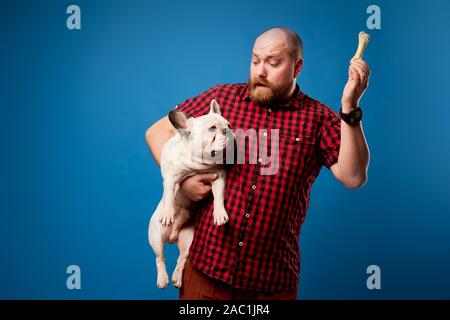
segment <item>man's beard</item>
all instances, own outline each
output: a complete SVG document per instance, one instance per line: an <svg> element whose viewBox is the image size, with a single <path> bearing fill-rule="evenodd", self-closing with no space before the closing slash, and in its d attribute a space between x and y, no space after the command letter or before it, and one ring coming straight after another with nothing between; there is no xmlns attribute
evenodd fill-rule
<svg viewBox="0 0 450 320"><path fill-rule="evenodd" d="M250 94L250 98L256 103L260 105L266 105L286 101L289 93L292 87L292 82L287 82L280 85L276 85L263 78L249 78L248 82ZM263 86L257 86L261 84Z"/></svg>

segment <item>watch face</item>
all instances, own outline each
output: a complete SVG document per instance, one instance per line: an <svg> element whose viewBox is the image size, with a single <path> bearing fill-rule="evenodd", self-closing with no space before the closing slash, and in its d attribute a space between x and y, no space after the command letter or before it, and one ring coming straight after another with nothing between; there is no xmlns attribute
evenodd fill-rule
<svg viewBox="0 0 450 320"><path fill-rule="evenodd" d="M347 114L342 113L342 109L340 112L340 114L343 120L348 123L350 124L354 124L358 122L362 119L362 110L359 106L358 108L354 110Z"/></svg>

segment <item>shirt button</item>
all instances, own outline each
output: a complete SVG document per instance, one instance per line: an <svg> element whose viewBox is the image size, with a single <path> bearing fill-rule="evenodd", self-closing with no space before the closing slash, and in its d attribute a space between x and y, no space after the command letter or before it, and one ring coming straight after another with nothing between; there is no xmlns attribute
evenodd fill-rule
<svg viewBox="0 0 450 320"><path fill-rule="evenodd" d="M265 136L267 136L267 132L263 132L263 136L267 137Z"/></svg>
<svg viewBox="0 0 450 320"><path fill-rule="evenodd" d="M237 244L241 247L243 246L243 242L242 241Z"/></svg>
<svg viewBox="0 0 450 320"><path fill-rule="evenodd" d="M246 213L245 216L247 218L251 217L250 216L250 213Z"/></svg>
<svg viewBox="0 0 450 320"><path fill-rule="evenodd" d="M272 111L271 107L270 109L269 107L268 112L271 113Z"/></svg>
<svg viewBox="0 0 450 320"><path fill-rule="evenodd" d="M254 191L256 189L256 185L252 185L251 187Z"/></svg>
<svg viewBox="0 0 450 320"><path fill-rule="evenodd" d="M262 158L258 158L258 162L261 163L263 159Z"/></svg>
<svg viewBox="0 0 450 320"><path fill-rule="evenodd" d="M296 137L295 139L297 142L301 140L301 138L300 137Z"/></svg>

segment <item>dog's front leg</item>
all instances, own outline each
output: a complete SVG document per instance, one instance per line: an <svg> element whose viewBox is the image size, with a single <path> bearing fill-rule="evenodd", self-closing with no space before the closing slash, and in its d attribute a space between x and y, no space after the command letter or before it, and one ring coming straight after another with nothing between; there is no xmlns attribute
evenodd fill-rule
<svg viewBox="0 0 450 320"><path fill-rule="evenodd" d="M214 195L214 209L213 213L214 219L214 223L217 225L222 225L226 223L229 219L229 218L224 206L224 197L226 181L225 178L226 174L224 169L217 172L218 178L211 182L213 197Z"/></svg>
<svg viewBox="0 0 450 320"><path fill-rule="evenodd" d="M171 176L167 176L164 180L163 205L163 209L160 216L159 221L161 223L165 226L170 226L174 222L175 216L175 212L174 201L176 193L179 188L179 183L175 183L178 180Z"/></svg>

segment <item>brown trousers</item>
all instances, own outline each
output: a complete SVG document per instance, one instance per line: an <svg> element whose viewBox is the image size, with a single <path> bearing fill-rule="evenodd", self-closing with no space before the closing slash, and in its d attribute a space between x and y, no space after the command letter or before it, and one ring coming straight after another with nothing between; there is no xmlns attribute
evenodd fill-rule
<svg viewBox="0 0 450 320"><path fill-rule="evenodd" d="M250 290L232 288L231 286L224 282L211 278L194 268L188 259L186 263L183 275L183 281L181 289L180 287L179 298L181 300L297 300L297 287L286 291L270 292L261 292Z"/></svg>

